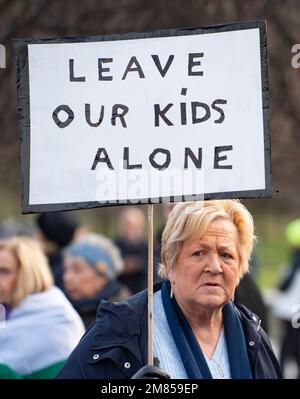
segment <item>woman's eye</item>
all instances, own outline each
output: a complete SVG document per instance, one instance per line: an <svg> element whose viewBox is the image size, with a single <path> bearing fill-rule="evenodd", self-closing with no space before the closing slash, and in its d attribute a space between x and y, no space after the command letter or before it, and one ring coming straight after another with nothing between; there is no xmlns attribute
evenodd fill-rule
<svg viewBox="0 0 300 399"><path fill-rule="evenodd" d="M232 259L232 258L231 254L224 252L223 253L222 251L221 256L228 259Z"/></svg>
<svg viewBox="0 0 300 399"><path fill-rule="evenodd" d="M1 268L0 269L0 275L5 276L7 276L11 274L11 271L7 269Z"/></svg>
<svg viewBox="0 0 300 399"><path fill-rule="evenodd" d="M199 251L195 251L193 254L193 256L199 257L199 256L203 255L203 251L197 250Z"/></svg>

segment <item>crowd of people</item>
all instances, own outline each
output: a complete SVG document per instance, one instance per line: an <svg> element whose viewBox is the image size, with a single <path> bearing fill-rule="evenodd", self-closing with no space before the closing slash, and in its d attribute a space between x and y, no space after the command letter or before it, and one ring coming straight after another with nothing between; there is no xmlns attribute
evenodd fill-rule
<svg viewBox="0 0 300 399"><path fill-rule="evenodd" d="M10 219L0 224L0 378L119 378L143 378L149 371L147 355L147 295L145 290L147 283L147 242L145 238L145 214L139 206L127 206L119 212L118 232L114 240L92 232L70 212L55 212L39 214L32 229ZM226 200L162 205L162 223L154 238L154 340L154 356L160 360L160 368L154 365L150 375L171 378L281 378L280 368L266 334L269 330L267 309L251 270L255 258L253 224L250 214L239 201ZM279 359L282 371L289 356L295 357L300 371L299 330L292 327L291 317L281 312L274 300L274 313L283 320L285 330ZM300 220L287 228L287 237L293 248L293 257L289 273L277 291L282 297L299 283Z"/></svg>
<svg viewBox="0 0 300 399"><path fill-rule="evenodd" d="M1 306L0 335L0 378L54 378L85 332L95 320L98 307L101 301L118 302L145 288L147 279L147 246L144 233L145 221L144 213L137 206L120 211L119 231L115 242L100 234L93 233L71 213L64 212L42 213L36 217L34 226L25 225L13 219L3 221L0 225L0 302Z"/></svg>

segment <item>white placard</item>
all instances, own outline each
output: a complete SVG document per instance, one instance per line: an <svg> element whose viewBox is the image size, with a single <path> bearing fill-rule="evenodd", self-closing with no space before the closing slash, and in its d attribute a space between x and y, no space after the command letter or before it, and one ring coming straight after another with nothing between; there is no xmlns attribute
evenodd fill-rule
<svg viewBox="0 0 300 399"><path fill-rule="evenodd" d="M134 203L140 200L161 200L176 196L180 201L182 196L215 194L219 197L230 197L234 193L263 193L266 188L265 131L264 124L260 27L247 29L184 35L81 42L41 42L28 44L30 132L28 167L28 206L33 208L44 204L61 209L87 207L92 203L109 204L118 201Z"/></svg>

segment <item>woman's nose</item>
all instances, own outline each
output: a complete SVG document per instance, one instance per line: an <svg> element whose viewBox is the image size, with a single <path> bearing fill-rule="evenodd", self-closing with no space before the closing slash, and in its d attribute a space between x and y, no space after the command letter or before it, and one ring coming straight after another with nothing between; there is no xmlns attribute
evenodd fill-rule
<svg viewBox="0 0 300 399"><path fill-rule="evenodd" d="M217 274L222 273L221 261L218 253L216 252L210 251L207 257L207 262L206 269L204 270Z"/></svg>

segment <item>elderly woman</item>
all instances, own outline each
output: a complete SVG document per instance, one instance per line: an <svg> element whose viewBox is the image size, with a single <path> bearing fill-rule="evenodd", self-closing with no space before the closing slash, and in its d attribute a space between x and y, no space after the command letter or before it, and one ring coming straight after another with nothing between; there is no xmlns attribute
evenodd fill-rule
<svg viewBox="0 0 300 399"><path fill-rule="evenodd" d="M65 361L84 333L84 327L78 315L61 291L53 285L53 278L50 271L47 260L38 243L28 237L14 237L0 242L0 302L5 308L5 321L0 319L0 378L53 378L61 368ZM1 323L5 323L2 328Z"/></svg>
<svg viewBox="0 0 300 399"><path fill-rule="evenodd" d="M98 307L101 299L104 299L113 302L128 298L131 294L129 290L115 279L123 269L123 262L118 249L111 240L96 234L89 234L67 246L64 252L63 275L63 280L65 291L69 299L81 317L87 329L95 320Z"/></svg>
<svg viewBox="0 0 300 399"><path fill-rule="evenodd" d="M241 203L236 200L219 200L177 204L169 216L162 238L162 262L160 273L165 280L155 288L154 301L154 354L160 361L161 368L166 371L171 378L235 378L252 379L281 378L280 368L266 335L260 327L259 319L244 307L233 304L234 292L241 278L248 270L248 263L254 242L253 223L251 215ZM116 307L105 304L99 309L98 323L91 329L71 356L61 374L64 378L124 378L163 375L157 367L149 367L139 368L147 363L147 293L143 292ZM109 348L102 342L108 339L110 344ZM118 319L118 329L113 325Z"/></svg>

